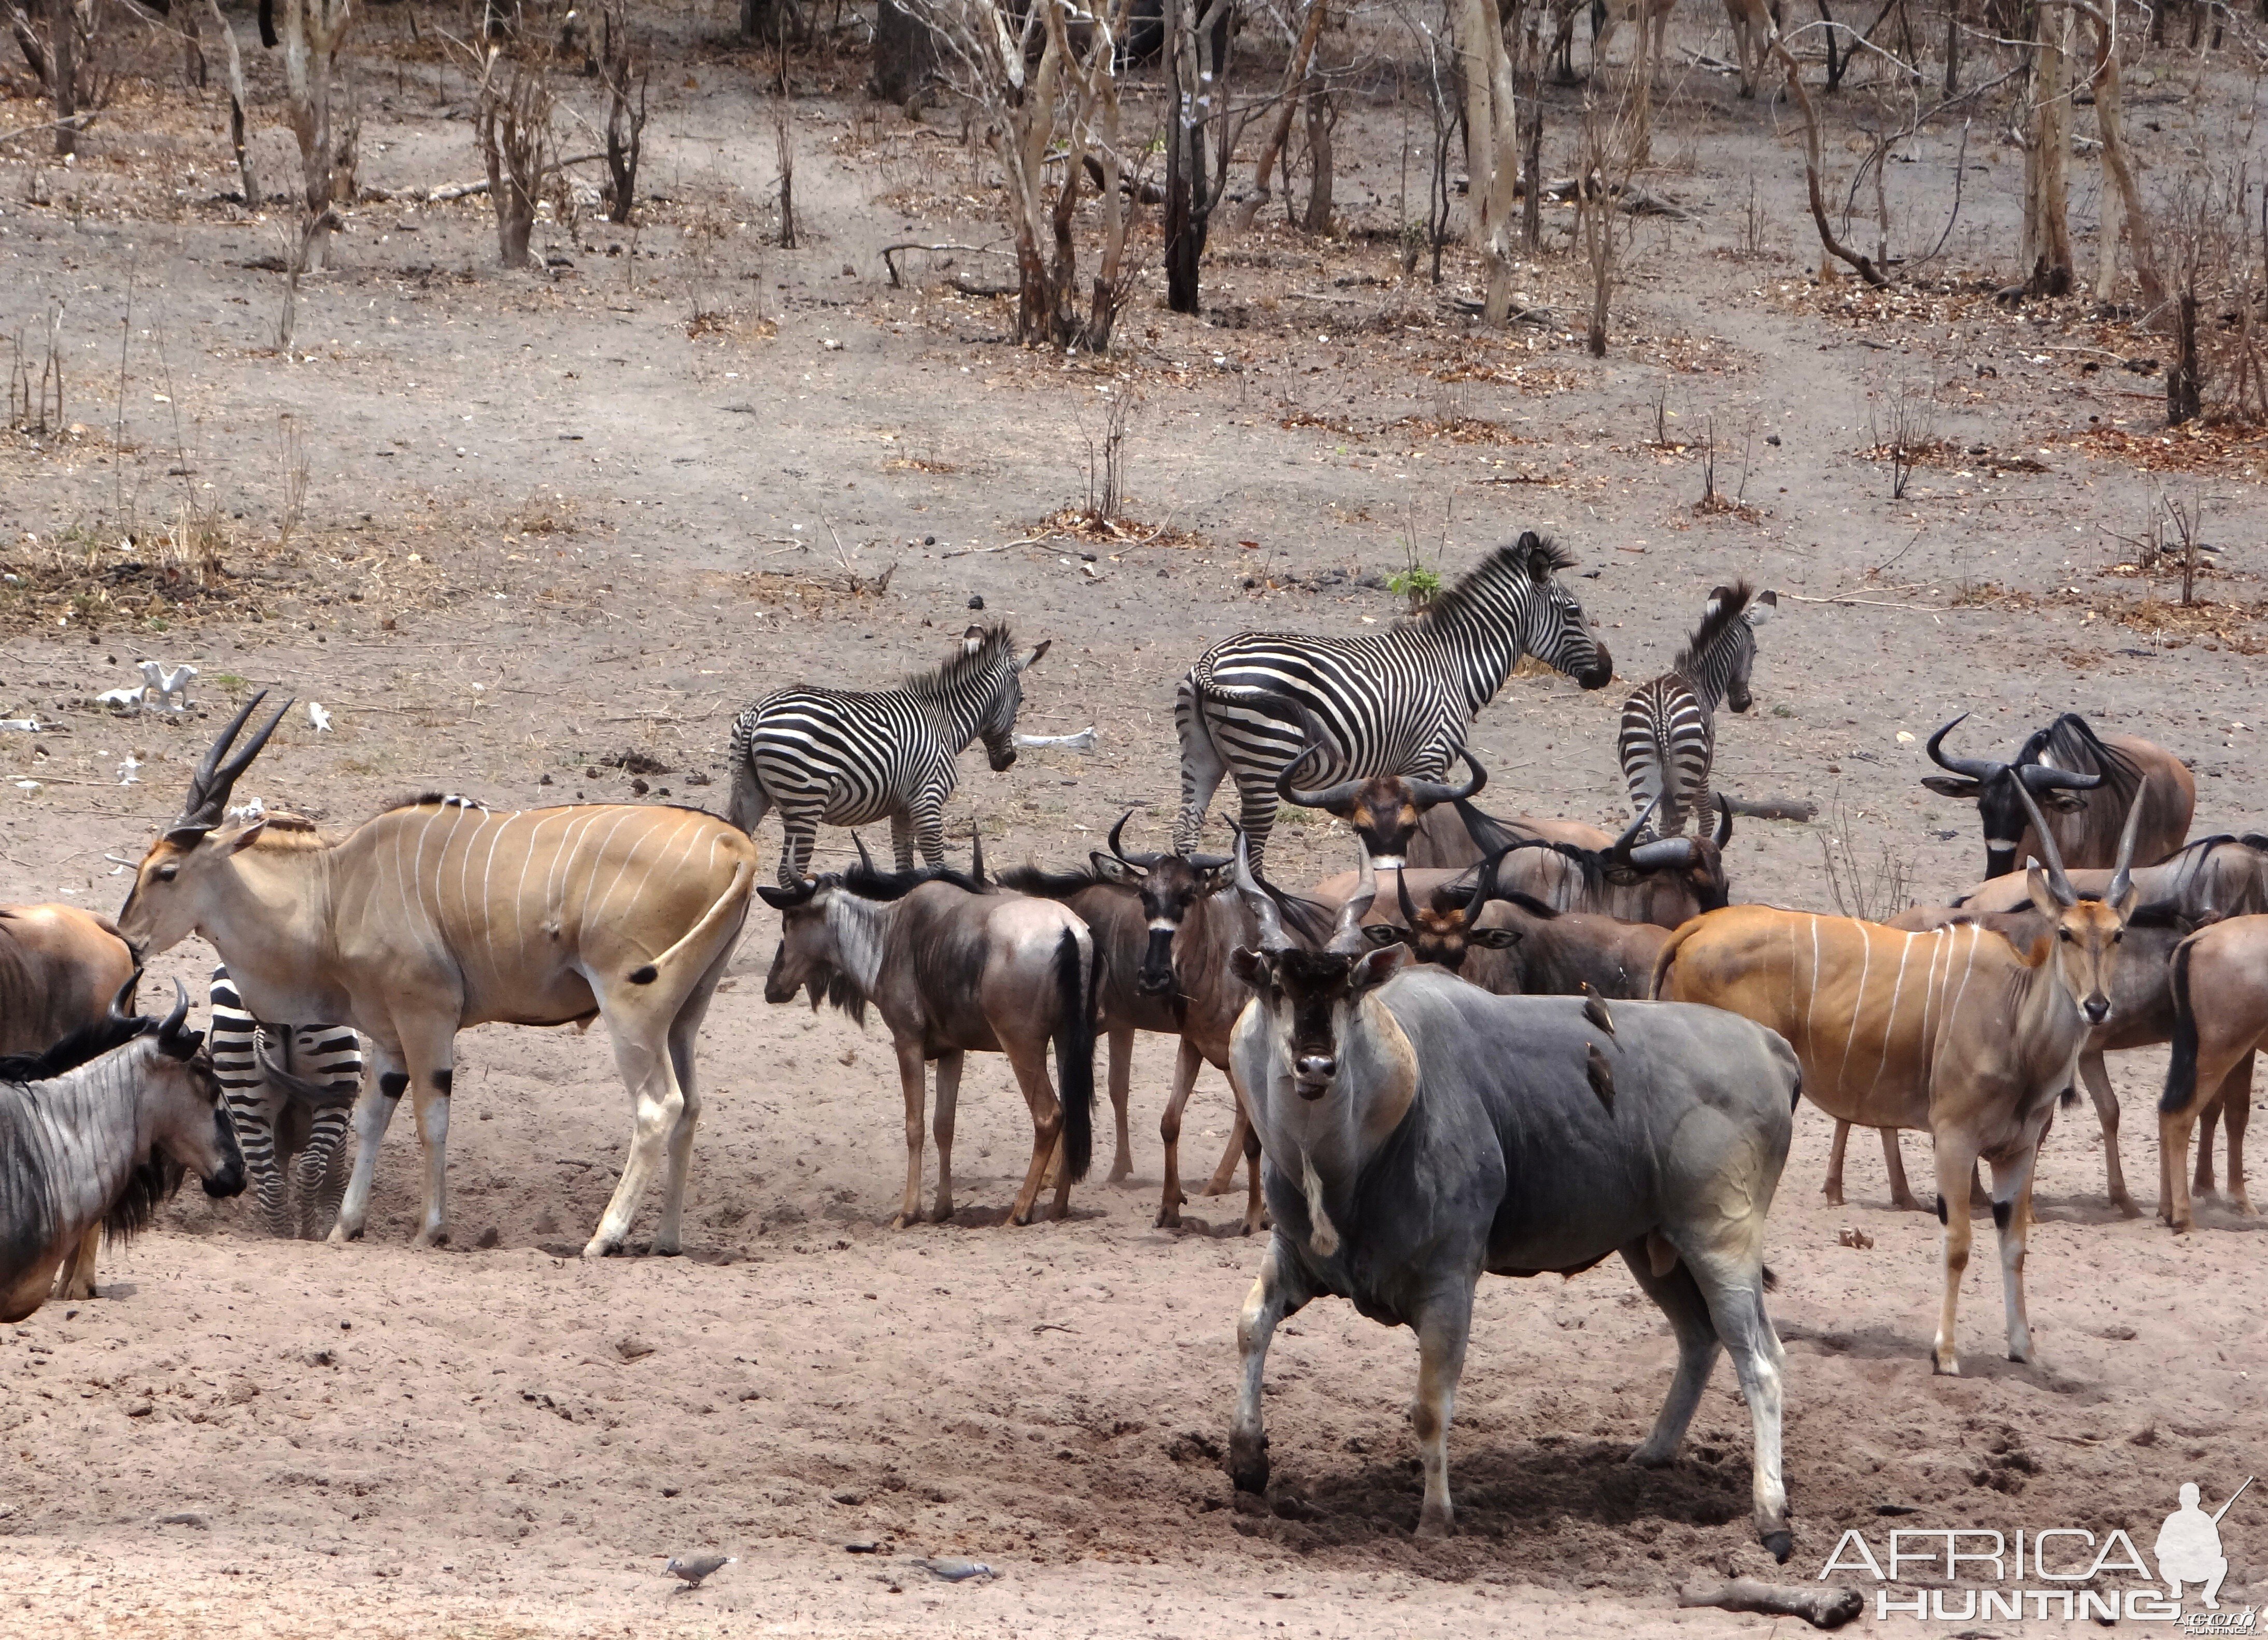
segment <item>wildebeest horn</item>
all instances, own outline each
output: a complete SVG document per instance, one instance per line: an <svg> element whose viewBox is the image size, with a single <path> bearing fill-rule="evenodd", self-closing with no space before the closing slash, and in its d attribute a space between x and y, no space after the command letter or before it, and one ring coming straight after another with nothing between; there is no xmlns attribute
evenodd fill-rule
<svg viewBox="0 0 2268 1640"><path fill-rule="evenodd" d="M1681 836L1656 840L1631 849L1626 857L1631 866L1644 870L1656 870L1694 864L1697 840Z"/></svg>
<svg viewBox="0 0 2268 1640"><path fill-rule="evenodd" d="M972 824L972 849L971 879L981 886L988 886L982 849L981 829Z"/></svg>
<svg viewBox="0 0 2268 1640"><path fill-rule="evenodd" d="M1302 791L1292 783L1294 772L1325 748L1320 738L1314 738L1279 774L1276 783L1278 796L1284 801L1303 807L1335 810L1351 802L1364 783L1358 777L1318 791Z"/></svg>
<svg viewBox="0 0 2268 1640"><path fill-rule="evenodd" d="M2059 904L2067 907L2076 903L2077 895L2066 875L2058 847L2030 791L2020 780L2015 787L2029 816L2033 832L2038 841L2049 870L2051 888Z"/></svg>
<svg viewBox="0 0 2268 1640"><path fill-rule="evenodd" d="M1721 850L1728 844L1733 834L1733 812L1730 800L1722 792L1713 794L1713 799L1719 810L1719 821L1712 842Z"/></svg>
<svg viewBox="0 0 2268 1640"><path fill-rule="evenodd" d="M805 878L791 887L766 884L756 884L756 893L773 908L783 911L806 904L814 896L817 888L817 879Z"/></svg>
<svg viewBox="0 0 2268 1640"><path fill-rule="evenodd" d="M862 870L872 873L875 869L872 857L859 834L854 830L851 835L853 842L858 855Z"/></svg>
<svg viewBox="0 0 2268 1640"><path fill-rule="evenodd" d="M160 1023L158 1033L159 1050L176 1059L187 1059L193 1055L202 1040L201 1033L186 1031L184 1026L189 1005L188 994L181 982L178 978L173 982L177 998L174 1006Z"/></svg>
<svg viewBox="0 0 2268 1640"><path fill-rule="evenodd" d="M1253 915L1256 924L1258 948L1263 952L1279 952L1293 948L1294 943L1284 930L1279 911L1273 899L1252 875L1247 835L1240 826L1236 829L1233 880L1240 894Z"/></svg>
<svg viewBox="0 0 2268 1640"><path fill-rule="evenodd" d="M191 777L188 798L180 815L167 830L167 836L178 842L193 842L216 828L223 819L234 783L261 750L295 701L288 699L240 751L229 757L230 747L254 710L264 701L268 690L261 690L248 699L212 744Z"/></svg>
<svg viewBox="0 0 2268 1640"><path fill-rule="evenodd" d="M2112 876L2106 891L2105 902L2116 907L2132 888L2131 869L2146 788L2138 788L2124 827Z"/></svg>
<svg viewBox="0 0 2268 1640"><path fill-rule="evenodd" d="M1378 885L1367 847L1356 840L1359 859L1358 888L1341 907L1335 930L1325 949L1334 954L1360 954L1366 947L1360 927L1375 900Z"/></svg>
<svg viewBox="0 0 2268 1640"><path fill-rule="evenodd" d="M268 1053L266 1031L254 1031L254 1055L259 1069L272 1084L315 1109L336 1109L352 1106L357 1099L356 1092L334 1089L300 1077L276 1064Z"/></svg>
<svg viewBox="0 0 2268 1640"><path fill-rule="evenodd" d="M2004 766L1983 760L1949 758L1941 751L1941 743L1951 730L1963 721L1968 714L1963 713L1944 724L1930 737L1926 744L1926 751L1933 761L1947 770L1980 782L1989 778Z"/></svg>
<svg viewBox="0 0 2268 1640"><path fill-rule="evenodd" d="M1619 836L1605 853L1609 859L1628 859L1634 842L1648 825L1660 806L1663 798L1658 793L1625 832Z"/></svg>
<svg viewBox="0 0 2268 1640"><path fill-rule="evenodd" d="M143 966L137 965L110 1001L107 1011L112 1018L131 1018L134 997L144 972Z"/></svg>
<svg viewBox="0 0 2268 1640"><path fill-rule="evenodd" d="M2040 763L2019 763L2014 769L2021 783L2034 792L2057 789L2073 790L2092 790L2104 783L2102 774L2088 775Z"/></svg>
<svg viewBox="0 0 2268 1640"><path fill-rule="evenodd" d="M1395 872L1398 901L1404 924L1414 931L1418 924L1418 914L1407 886L1406 871L1397 869Z"/></svg>
<svg viewBox="0 0 2268 1640"><path fill-rule="evenodd" d="M1424 808L1466 800L1476 796L1486 786L1488 776L1484 768L1468 748L1461 747L1458 754L1471 770L1471 777L1465 785L1459 787L1442 782L1405 777L1404 783L1414 803Z"/></svg>
<svg viewBox="0 0 2268 1640"><path fill-rule="evenodd" d="M1153 852L1130 856L1123 849L1123 833L1134 811L1130 806L1111 829L1108 835L1108 846L1113 856L1123 863L1145 869L1152 868L1159 864L1163 856ZM1204 857L1221 864L1227 864L1226 857Z"/></svg>

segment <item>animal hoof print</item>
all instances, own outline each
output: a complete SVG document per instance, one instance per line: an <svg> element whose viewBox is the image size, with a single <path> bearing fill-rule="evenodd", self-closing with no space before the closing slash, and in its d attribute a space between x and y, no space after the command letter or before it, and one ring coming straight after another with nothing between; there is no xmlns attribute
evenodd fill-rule
<svg viewBox="0 0 2268 1640"><path fill-rule="evenodd" d="M1763 1544L1774 1557L1777 1563L1784 1564L1789 1560L1793 1551L1792 1533L1785 1528L1762 1534Z"/></svg>

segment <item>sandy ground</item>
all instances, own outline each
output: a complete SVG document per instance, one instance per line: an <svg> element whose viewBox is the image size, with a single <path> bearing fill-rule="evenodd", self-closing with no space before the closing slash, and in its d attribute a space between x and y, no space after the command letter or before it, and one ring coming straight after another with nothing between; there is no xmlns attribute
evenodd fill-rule
<svg viewBox="0 0 2268 1640"><path fill-rule="evenodd" d="M2198 832L2257 826L2255 446L2156 445L2155 379L2080 371L2097 331L2077 306L2011 318L1965 287L1885 302L1809 283L1793 151L1716 80L1680 82L1690 126L1666 183L1700 218L1644 229L1604 361L1563 330L1469 331L1428 286L1402 287L1390 245L1270 230L1216 248L1206 318L1141 301L1104 362L1049 360L1002 344L1013 315L934 277L889 289L878 247L990 232L955 202L968 165L952 129L911 127L846 92L855 60L798 87L805 249L762 242L776 224L755 58L707 45L658 86L651 186L665 199L636 235L588 220L538 247L574 266L507 276L478 200L426 207L411 191L475 173L460 85L426 65L379 85L342 260L302 291L296 345L280 349L273 227L218 196L233 184L213 104L129 99L70 171L0 148L0 333L33 327L54 299L71 366L70 431L0 447L0 552L26 574L44 547L139 564L185 500L218 504L233 572L217 597L144 607L146 576L115 575L111 604L8 603L0 708L61 729L0 738L1 897L114 908L188 767L246 690L273 687L324 702L334 732L294 719L240 790L343 826L405 789L461 790L506 805L627 797L631 776L600 759L637 751L654 795L718 804L730 713L782 680L875 683L936 658L974 599L1056 642L1031 680L1024 729L1099 725L1102 749L1029 754L1008 776L968 764L953 823L995 859L1078 859L1129 805L1158 847L1174 804L1173 679L1205 643L1242 626L1351 631L1397 601L1358 584L1401 566L1405 541L1454 573L1488 543L1544 527L1573 546L1576 581L1634 682L1664 666L1712 583L1743 573L1782 590L1755 711L1720 727L1720 784L1827 805L1815 826L1745 825L1730 854L1735 895L1830 905L1826 838L1932 900L1982 865L1974 817L1918 785L1920 734L1971 709L1980 753L2074 707L2194 761ZM1151 1229L1169 1052L1146 1041L1136 1061L1133 1178L1076 1190L1066 1224L1003 1226L1029 1129L1004 1065L971 1063L951 1226L891 1232L903 1166L887 1039L758 995L773 936L760 916L702 1051L708 1103L686 1258L585 1266L572 1257L611 1188L625 1104L602 1041L485 1026L460 1041L450 1250L416 1254L413 1136L397 1130L379 1173L367 1239L342 1250L259 1235L242 1206L187 1197L144 1241L105 1256L106 1295L0 1334L0 1611L16 1633L144 1636L992 1632L1211 1635L1761 1630L1766 1620L1675 1612L1693 1577L1772 1570L1750 1539L1746 1416L1720 1371L1675 1470L1623 1463L1667 1385L1671 1345L1620 1269L1484 1288L1452 1442L1462 1535L1420 1547L1407 1408L1414 1349L1325 1303L1279 1335L1270 1366L1277 1513L1232 1508L1218 1460L1231 1405L1234 1313L1260 1254L1235 1233L1239 1198L1196 1202L1179 1234ZM1966 1377L1928 1372L1936 1225L1888 1211L1879 1154L1854 1146L1852 1206L1821 1203L1828 1123L1808 1109L1774 1219L1775 1313L1789 1350L1787 1474L1808 1577L1846 1528L2052 1524L2146 1537L2186 1479L2220 1498L2264 1462L2261 1222L2202 1206L2194 1235L2176 1239L2102 1202L2101 1154L2086 1110L2063 1120L2043 1159L2029 1277L2042 1364L1999 1359L1997 1272L1981 1257L1965 1288ZM1611 758L1621 691L1511 686L1476 729L1492 807L1598 820L1621 813ZM2222 612L2169 643L2131 608L2147 587L2115 570L2154 493L2210 494ZM1867 402L1900 379L1938 395L1947 438L2047 469L1928 467L1894 504L1871 460ZM1084 492L1104 389L1139 397L1126 539L1023 541ZM1343 136L1342 204L1357 226L1390 226L1400 116L1358 101ZM1991 173L1950 239L1962 281L2005 278L2014 150L1970 150ZM116 720L91 708L145 655L195 662L190 721ZM2161 1054L2114 1061L2128 1168L2146 1199ZM1933 239L1957 130L1918 142L1899 220ZM2268 1528L2242 1504L2228 1525L2231 1592L2268 1593ZM1279 832L1278 874L1313 881L1347 861L1336 827ZM1711 424L1749 513L1702 514L1695 429ZM1182 1162L1201 1179L1226 1136L1226 1090L1209 1077ZM715 1546L742 1558L682 1597L662 1555ZM1534 268L1535 300L1572 313L1577 281L1563 254ZM990 1582L942 1584L910 1557L964 1555L996 1567ZM2174 97L2151 108L2169 143L2205 116ZM1769 223L1752 256L1739 222L1750 176ZM198 981L201 945L164 958L152 974ZM297 440L308 493L283 545ZM263 131L271 178L289 176L284 134Z"/></svg>

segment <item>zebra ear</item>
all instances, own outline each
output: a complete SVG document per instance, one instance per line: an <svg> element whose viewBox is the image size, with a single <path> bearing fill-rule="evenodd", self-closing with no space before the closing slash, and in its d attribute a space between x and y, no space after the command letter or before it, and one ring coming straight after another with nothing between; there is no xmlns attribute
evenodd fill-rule
<svg viewBox="0 0 2268 1640"><path fill-rule="evenodd" d="M971 625L965 630L962 640L962 645L965 654L975 656L982 647L985 629L980 625Z"/></svg>
<svg viewBox="0 0 2268 1640"><path fill-rule="evenodd" d="M1756 595L1746 613L1746 618L1751 628L1761 626L1771 619L1778 610L1778 596L1776 591L1767 590Z"/></svg>
<svg viewBox="0 0 2268 1640"><path fill-rule="evenodd" d="M1043 640L1034 648L1019 657L1016 665L1018 672L1027 670L1035 666L1043 658L1050 646L1052 639Z"/></svg>
<svg viewBox="0 0 2268 1640"><path fill-rule="evenodd" d="M1733 594L1734 588L1720 585L1712 589L1705 602L1704 621L1713 620L1718 614L1726 602Z"/></svg>

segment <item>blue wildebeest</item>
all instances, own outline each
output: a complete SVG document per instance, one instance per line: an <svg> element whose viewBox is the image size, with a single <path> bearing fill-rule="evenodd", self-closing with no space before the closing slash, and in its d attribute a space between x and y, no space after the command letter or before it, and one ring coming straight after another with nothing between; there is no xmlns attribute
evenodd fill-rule
<svg viewBox="0 0 2268 1640"><path fill-rule="evenodd" d="M1504 892L1527 894L1557 910L1586 912L1673 929L1692 916L1729 903L1729 889L1722 853L1732 835L1730 808L1719 800L1718 822L1712 835L1639 841L1654 812L1653 805L1618 836L1572 820L1502 820L1485 814L1468 801L1429 812L1410 842L1407 864L1420 868L1463 867L1501 854L1498 879Z"/></svg>
<svg viewBox="0 0 2268 1640"><path fill-rule="evenodd" d="M1985 839L1988 879L2015 874L2029 859L2044 859L2038 839L2043 827L2051 834L2066 869L2100 868L2114 862L2126 820L2139 808L2131 864L2143 867L2161 862L2182 848L2194 812L2195 777L2175 754L2145 739L2125 734L2098 735L2082 717L2067 712L2027 739L2010 762L1948 757L1942 749L1945 738L1968 714L1947 722L1926 742L1928 754L1948 775L1924 776L1924 786L1942 796L1977 804ZM2046 812L2041 822L2032 822L2019 796L2028 795Z"/></svg>
<svg viewBox="0 0 2268 1640"><path fill-rule="evenodd" d="M863 1024L865 1006L873 1004L893 1034L904 1102L908 1165L896 1228L918 1219L927 1061L938 1062L935 1131L939 1156L934 1218L944 1223L953 1213L951 1153L961 1072L967 1051L1005 1053L1029 1106L1034 1127L1034 1151L1009 1222L1029 1224L1050 1159L1062 1148L1055 1198L1057 1217L1067 1216L1070 1184L1087 1173L1091 1152L1096 957L1090 931L1073 912L1053 901L987 890L968 876L940 868L885 873L864 866L821 876L790 889L758 885L762 899L783 914L783 935L766 982L766 1001L781 1004L806 991L814 1007L829 1001ZM1060 1100L1046 1070L1049 1044L1055 1048Z"/></svg>
<svg viewBox="0 0 2268 1640"><path fill-rule="evenodd" d="M188 999L178 989L176 1006L162 1022L117 1012L70 1034L44 1052L0 1057L0 1321L17 1321L35 1312L49 1295L58 1269L97 1229L121 1239L144 1227L190 1170L199 1173L209 1195L232 1196L244 1188L242 1159L199 1033L184 1028ZM122 1009L138 969L115 999Z"/></svg>
<svg viewBox="0 0 2268 1640"><path fill-rule="evenodd" d="M1792 1548L1780 1463L1782 1350L1764 1309L1764 1221L1786 1153L1800 1079L1793 1053L1773 1033L1716 1010L1638 1003L1605 1011L1594 1000L1496 997L1434 968L1403 968L1403 945L1365 951L1359 929L1375 880L1348 901L1326 952L1300 951L1284 934L1272 905L1240 874L1261 938L1234 959L1255 997L1236 1031L1233 1062L1263 1141L1274 1237L1238 1321L1242 1376L1228 1467L1240 1490L1264 1492L1270 1471L1261 1395L1266 1354L1277 1324L1319 1295L1345 1296L1371 1319L1412 1327L1420 1345L1418 1394L1411 1412L1425 1483L1418 1533L1441 1536L1454 1526L1445 1446L1480 1275L1582 1271L1617 1251L1676 1334L1680 1364L1653 1428L1632 1461L1657 1466L1672 1460L1722 1344L1729 1347L1754 1424L1753 1511L1762 1541L1783 1562Z"/></svg>
<svg viewBox="0 0 2268 1640"><path fill-rule="evenodd" d="M131 951L109 920L61 903L0 907L0 1055L37 1053L104 1018L115 997L129 1006L136 965ZM93 1224L57 1277L55 1297L67 1299L92 1299L101 1226Z"/></svg>
<svg viewBox="0 0 2268 1640"><path fill-rule="evenodd" d="M1232 951L1252 938L1250 919L1233 895L1222 895L1231 862L1226 856L1125 853L1122 838L1130 811L1109 832L1109 852L1093 851L1087 871L1053 871L1026 866L1001 872L999 881L1016 892L1058 901L1079 916L1093 934L1102 975L1099 994L1099 1026L1109 1043L1108 1086L1116 1119L1116 1151L1110 1180L1124 1179L1131 1172L1127 1106L1134 1034L1141 1030L1178 1036L1179 1050L1172 1093L1160 1124L1165 1166L1157 1226L1178 1227L1183 1202L1177 1151L1183 1112L1202 1066L1210 1063L1227 1076L1229 1037L1250 993L1229 968ZM1246 1158L1251 1174L1245 1223L1247 1234L1261 1227L1263 1215L1257 1145L1240 1102L1230 1141L1208 1194L1226 1188L1237 1158ZM1288 896L1276 895L1285 916L1305 927L1311 909Z"/></svg>

